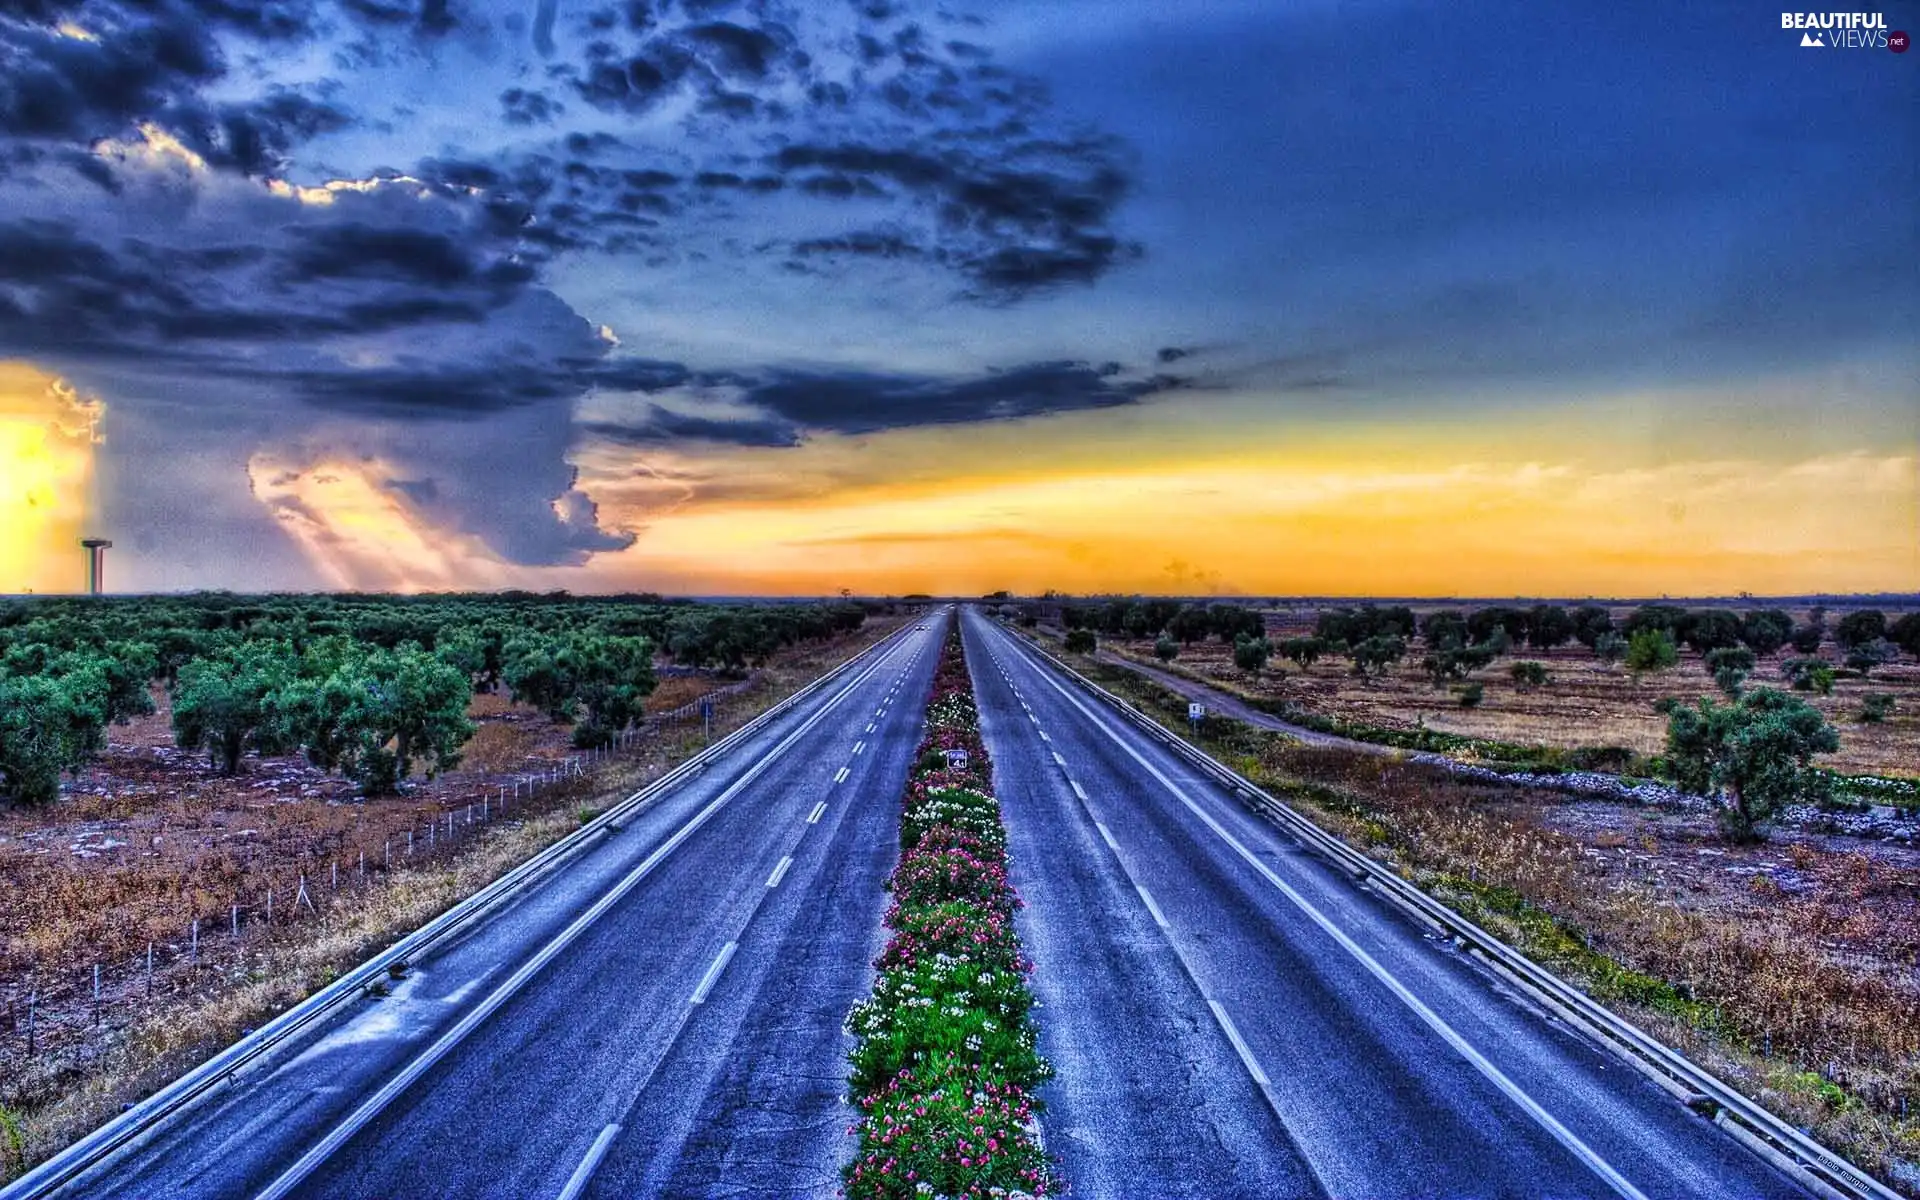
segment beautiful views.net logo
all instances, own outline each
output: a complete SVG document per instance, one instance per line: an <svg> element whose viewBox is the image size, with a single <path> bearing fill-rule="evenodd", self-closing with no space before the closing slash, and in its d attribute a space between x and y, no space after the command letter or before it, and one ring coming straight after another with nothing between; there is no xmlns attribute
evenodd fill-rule
<svg viewBox="0 0 1920 1200"><path fill-rule="evenodd" d="M1906 35L1901 32L1890 33L1883 13L1850 12L1805 13L1783 12L1782 29L1803 31L1800 46L1815 48L1842 48L1893 49L1897 52L1906 49Z"/></svg>

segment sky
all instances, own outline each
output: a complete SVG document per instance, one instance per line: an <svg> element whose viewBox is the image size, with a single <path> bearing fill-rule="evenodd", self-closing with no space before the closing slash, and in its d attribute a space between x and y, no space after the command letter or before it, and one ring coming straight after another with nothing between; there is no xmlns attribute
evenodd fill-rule
<svg viewBox="0 0 1920 1200"><path fill-rule="evenodd" d="M110 591L554 589L719 594L1041 591L1325 595L1626 596L1920 590L1920 58L1892 52L1883 33L1920 25L1914 4L1809 48L1775 11L1748 4L1433 4L1264 0L620 0L16 0L0 9L0 593L83 587L81 536L107 537Z"/></svg>

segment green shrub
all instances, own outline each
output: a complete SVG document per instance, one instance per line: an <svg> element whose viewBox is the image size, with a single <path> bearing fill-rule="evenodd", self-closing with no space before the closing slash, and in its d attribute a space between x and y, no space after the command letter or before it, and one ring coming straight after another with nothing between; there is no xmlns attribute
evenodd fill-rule
<svg viewBox="0 0 1920 1200"><path fill-rule="evenodd" d="M1859 720L1864 723L1879 723L1884 721L1894 709L1895 701L1893 695L1882 693L1869 693L1861 696L1861 707L1859 713Z"/></svg>
<svg viewBox="0 0 1920 1200"><path fill-rule="evenodd" d="M1620 661L1625 655L1629 647L1629 641L1617 633L1609 631L1597 634L1592 646L1595 656L1602 662L1610 664Z"/></svg>
<svg viewBox="0 0 1920 1200"><path fill-rule="evenodd" d="M1510 668L1510 675L1516 683L1528 687L1540 686L1546 684L1550 676L1545 664L1535 661L1520 661L1512 664Z"/></svg>
<svg viewBox="0 0 1920 1200"><path fill-rule="evenodd" d="M1084 629L1075 629L1068 632L1065 638L1064 647L1067 652L1077 654L1092 654L1097 646L1097 639L1092 631Z"/></svg>
<svg viewBox="0 0 1920 1200"><path fill-rule="evenodd" d="M1678 663L1678 652L1674 642L1664 629L1646 628L1634 633L1629 640L1624 659L1627 668L1636 673L1669 669Z"/></svg>
<svg viewBox="0 0 1920 1200"><path fill-rule="evenodd" d="M972 959L941 955L879 974L870 998L857 1004L846 1021L846 1031L860 1040L850 1055L852 1094L857 1097L883 1089L900 1071L918 1068L942 1058L989 1066L1005 1079L1024 1087L1036 1086L1052 1075L1052 1067L1038 1054L1035 1031L1029 1019L1033 1000L1020 971L997 969Z"/></svg>
<svg viewBox="0 0 1920 1200"><path fill-rule="evenodd" d="M1046 1154L1029 1132L1036 1105L1026 1090L992 1070L956 1057L941 1057L899 1074L882 1093L860 1098L859 1151L843 1170L844 1194L852 1200L917 1200L934 1197L1047 1196L1058 1190Z"/></svg>
<svg viewBox="0 0 1920 1200"><path fill-rule="evenodd" d="M1484 685L1476 682L1466 684L1453 690L1460 706L1464 708L1473 708L1478 706L1482 703L1484 696Z"/></svg>

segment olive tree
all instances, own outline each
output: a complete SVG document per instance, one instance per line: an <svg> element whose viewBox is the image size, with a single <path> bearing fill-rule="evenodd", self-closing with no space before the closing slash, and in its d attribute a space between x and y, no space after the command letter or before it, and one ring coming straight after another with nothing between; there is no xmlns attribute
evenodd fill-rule
<svg viewBox="0 0 1920 1200"><path fill-rule="evenodd" d="M295 677L295 664L288 646L276 641L242 642L216 657L195 659L181 666L173 693L171 721L177 745L184 749L205 749L223 775L236 774L241 757L250 748L265 754L284 748L285 725L277 720L272 698Z"/></svg>
<svg viewBox="0 0 1920 1200"><path fill-rule="evenodd" d="M1732 840L1747 841L1763 836L1763 824L1786 805L1819 801L1829 794L1827 776L1809 766L1813 755L1838 750L1839 736L1815 708L1800 699L1771 688L1758 688L1727 704L1705 699L1692 708L1670 700L1661 704L1668 717L1666 759L1681 787L1720 799L1719 819L1724 834Z"/></svg>

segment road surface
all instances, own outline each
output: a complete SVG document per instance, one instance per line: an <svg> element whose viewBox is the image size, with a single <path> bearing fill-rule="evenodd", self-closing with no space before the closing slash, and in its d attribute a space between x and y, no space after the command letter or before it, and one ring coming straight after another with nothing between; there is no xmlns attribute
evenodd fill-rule
<svg viewBox="0 0 1920 1200"><path fill-rule="evenodd" d="M262 1197L824 1196L832 1195L849 1154L845 1015L870 987L870 963L882 946L883 881L897 857L898 806L945 620L929 617L600 844L504 913L423 962L386 997L357 1001L350 1013L68 1186L61 1196ZM425 1053L436 1044L446 1050L421 1071Z"/></svg>
<svg viewBox="0 0 1920 1200"><path fill-rule="evenodd" d="M1026 901L1018 927L1033 960L1041 1045L1059 1074L1043 1091L1047 1143L1078 1195L1218 1198L1228 1196L1798 1197L1797 1186L1655 1085L1287 837L1038 658L1021 640L968 611L962 623L1012 855L1012 880Z"/></svg>

